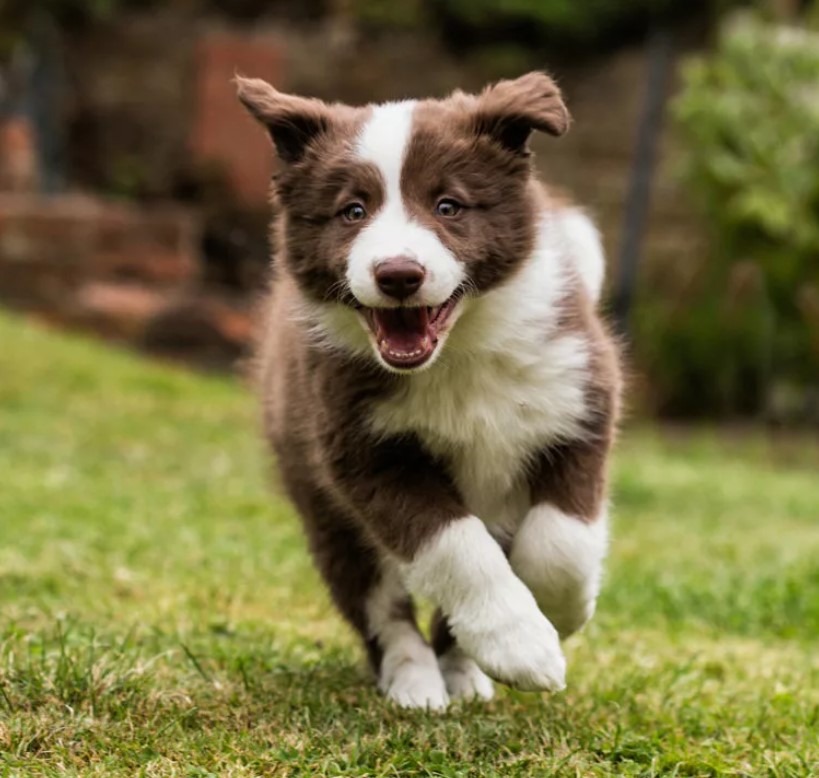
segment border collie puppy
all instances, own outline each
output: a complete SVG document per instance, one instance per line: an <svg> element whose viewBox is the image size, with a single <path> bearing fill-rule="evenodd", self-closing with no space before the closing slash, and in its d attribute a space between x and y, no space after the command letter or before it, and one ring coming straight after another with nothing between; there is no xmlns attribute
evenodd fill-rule
<svg viewBox="0 0 819 778"><path fill-rule="evenodd" d="M237 78L239 99L271 135L281 165L273 186L275 258L258 363L265 426L287 491L302 517L313 555L339 609L363 639L383 694L400 706L442 709L454 698L492 698L493 679L523 690L562 690L566 665L559 640L579 629L593 615L607 543L606 475L621 382L616 348L595 310L605 272L599 234L584 214L557 198L535 178L527 142L533 129L560 137L570 124L557 84L541 72L490 85L481 94L353 107L280 93L262 80ZM416 625L411 595L426 597L437 607L428 643Z"/></svg>

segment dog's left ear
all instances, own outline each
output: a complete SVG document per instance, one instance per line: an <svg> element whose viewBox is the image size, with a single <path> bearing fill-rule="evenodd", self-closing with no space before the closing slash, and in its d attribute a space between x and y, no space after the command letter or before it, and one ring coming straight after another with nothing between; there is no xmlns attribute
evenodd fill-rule
<svg viewBox="0 0 819 778"><path fill-rule="evenodd" d="M541 72L532 72L513 80L502 80L488 87L478 96L474 120L475 130L479 133L488 134L510 151L524 155L528 153L527 142L532 131L539 130L554 136L563 135L569 128L570 116L562 98L560 90L552 78Z"/></svg>

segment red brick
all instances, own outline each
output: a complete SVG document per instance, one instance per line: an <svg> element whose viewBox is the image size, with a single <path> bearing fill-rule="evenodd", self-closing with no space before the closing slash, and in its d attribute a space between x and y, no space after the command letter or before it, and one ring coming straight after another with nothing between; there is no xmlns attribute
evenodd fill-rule
<svg viewBox="0 0 819 778"><path fill-rule="evenodd" d="M66 318L73 324L77 324L89 329L102 336L125 340L135 343L140 342L151 320L170 304L171 293L134 284L117 284L92 282L81 287L73 298L70 311L66 311Z"/></svg>
<svg viewBox="0 0 819 778"><path fill-rule="evenodd" d="M196 280L199 270L199 225L192 213L176 206L158 206L148 209L96 199L70 195L50 198L0 195L0 297L19 304L56 305L75 288L90 281L135 280L148 285L172 288L189 285Z"/></svg>
<svg viewBox="0 0 819 778"><path fill-rule="evenodd" d="M0 121L0 190L8 190L18 192L34 191L37 185L39 168L33 127L25 117L12 116Z"/></svg>
<svg viewBox="0 0 819 778"><path fill-rule="evenodd" d="M263 206L266 202L270 176L273 170L272 146L262 129L248 115L237 101L232 80L237 73L264 78L274 84L281 82L284 65L284 56L281 44L274 39L246 33L214 32L206 34L198 43L196 54L196 107L191 139L192 154L199 164L219 169L243 201L249 205Z"/></svg>

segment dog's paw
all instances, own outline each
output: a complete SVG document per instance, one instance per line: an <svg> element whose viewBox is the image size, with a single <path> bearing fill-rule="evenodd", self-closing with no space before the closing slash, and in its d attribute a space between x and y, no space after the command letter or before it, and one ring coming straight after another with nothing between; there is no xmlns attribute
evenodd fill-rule
<svg viewBox="0 0 819 778"><path fill-rule="evenodd" d="M484 671L495 680L524 691L559 691L565 688L566 664L555 628L535 607L514 621L504 620L495 627L473 632L468 629L457 636L462 648L473 657Z"/></svg>
<svg viewBox="0 0 819 778"><path fill-rule="evenodd" d="M494 688L492 680L482 671L475 661L456 646L439 658L439 666L445 682L447 691L451 699L457 699L470 700L474 699L491 700L494 695Z"/></svg>
<svg viewBox="0 0 819 778"><path fill-rule="evenodd" d="M435 710L444 710L449 703L449 698L444 680L430 648L431 663L428 656L421 659L408 659L392 667L388 673L383 673L378 686L386 698L401 707Z"/></svg>
<svg viewBox="0 0 819 778"><path fill-rule="evenodd" d="M532 619L519 624L480 635L474 643L473 656L481 667L493 678L505 684L524 691L559 691L565 688L566 663L559 642L558 634L545 618Z"/></svg>

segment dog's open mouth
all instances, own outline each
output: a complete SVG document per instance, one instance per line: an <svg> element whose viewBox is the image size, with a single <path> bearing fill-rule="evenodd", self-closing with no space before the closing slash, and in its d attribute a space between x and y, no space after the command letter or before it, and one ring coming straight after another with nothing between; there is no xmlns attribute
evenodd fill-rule
<svg viewBox="0 0 819 778"><path fill-rule="evenodd" d="M386 363L395 368L410 369L423 365L434 353L446 324L459 301L460 295L456 293L441 305L432 307L426 306L386 308L369 308L365 307L361 309L374 336L380 354Z"/></svg>

